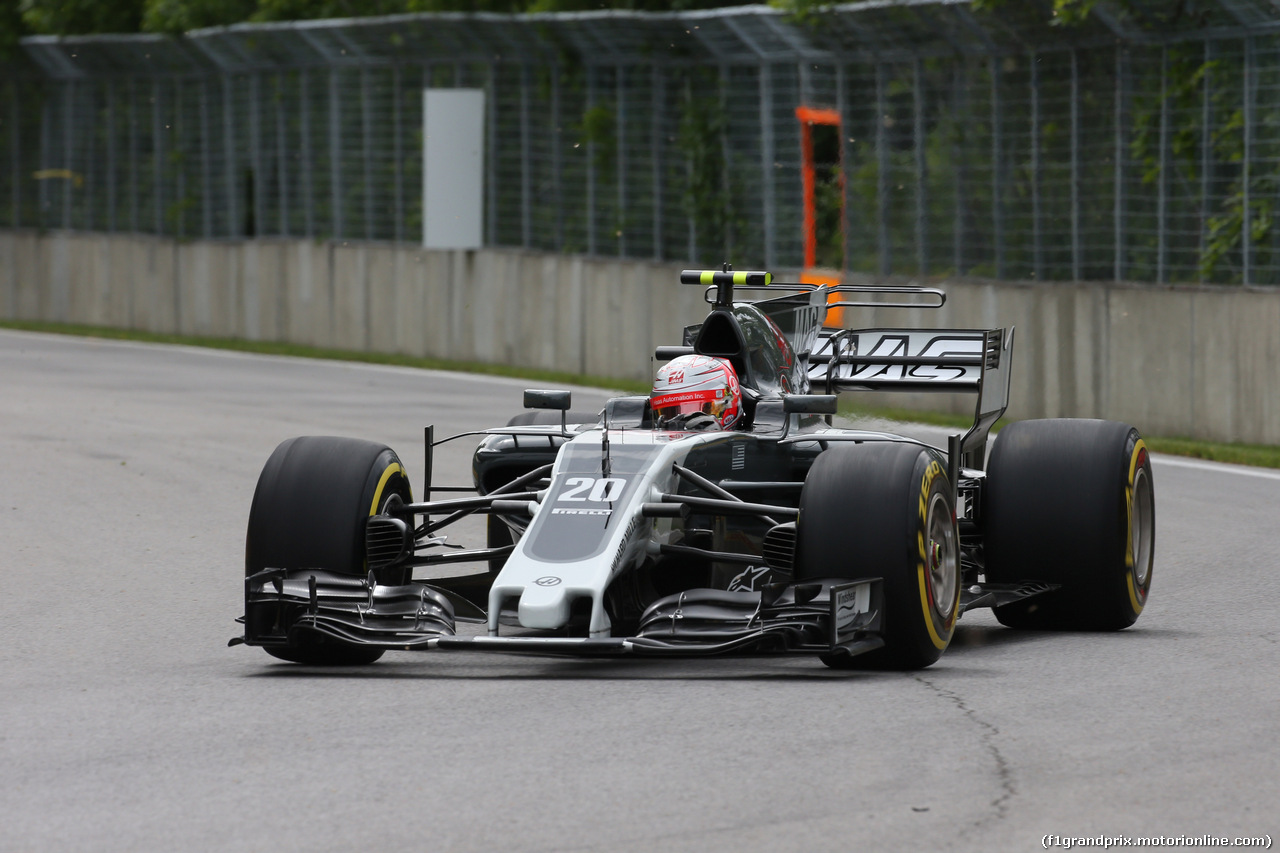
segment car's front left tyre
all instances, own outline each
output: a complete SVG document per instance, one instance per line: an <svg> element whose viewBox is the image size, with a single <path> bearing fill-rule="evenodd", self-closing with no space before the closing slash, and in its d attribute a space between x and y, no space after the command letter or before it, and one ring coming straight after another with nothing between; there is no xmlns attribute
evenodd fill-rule
<svg viewBox="0 0 1280 853"><path fill-rule="evenodd" d="M885 606L882 648L855 656L828 654L821 659L834 668L920 669L936 662L953 637L958 611L960 587L959 544L949 480L939 457L915 444L879 442L875 443L835 445L818 456L806 478L801 494L797 533L797 580L882 578Z"/></svg>

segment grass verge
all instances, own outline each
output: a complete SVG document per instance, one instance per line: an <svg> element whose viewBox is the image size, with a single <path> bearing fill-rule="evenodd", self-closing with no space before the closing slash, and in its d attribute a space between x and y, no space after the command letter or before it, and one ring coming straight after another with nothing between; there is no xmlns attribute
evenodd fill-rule
<svg viewBox="0 0 1280 853"><path fill-rule="evenodd" d="M0 328L106 339L187 345L252 353L403 366L428 369L477 373L527 379L543 383L608 388L635 393L647 393L650 387L645 382L479 362L457 361L404 355L332 349L287 343L198 336L182 336L103 327L34 321L0 320ZM1152 451L1214 461L1280 469L1280 447L1214 442L1184 438L1143 436ZM966 429L972 420L962 415L866 405L860 402L842 401L841 414L871 417ZM993 432L1007 422L1002 419Z"/></svg>
<svg viewBox="0 0 1280 853"><path fill-rule="evenodd" d="M1213 461L1269 468L1280 468L1280 446L1220 443L1174 437L1146 437L1145 439L1150 449L1154 452L1198 458Z"/></svg>

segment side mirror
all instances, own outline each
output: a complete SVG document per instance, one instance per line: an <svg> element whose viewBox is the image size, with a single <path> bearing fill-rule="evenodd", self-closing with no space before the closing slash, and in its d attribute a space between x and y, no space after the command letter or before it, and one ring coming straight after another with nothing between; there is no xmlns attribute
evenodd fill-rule
<svg viewBox="0 0 1280 853"><path fill-rule="evenodd" d="M541 409L566 411L570 408L571 400L571 392L563 390L549 390L527 389L523 392L523 406L528 409Z"/></svg>
<svg viewBox="0 0 1280 853"><path fill-rule="evenodd" d="M783 409L786 414L835 415L838 410L838 395L788 395L783 398Z"/></svg>

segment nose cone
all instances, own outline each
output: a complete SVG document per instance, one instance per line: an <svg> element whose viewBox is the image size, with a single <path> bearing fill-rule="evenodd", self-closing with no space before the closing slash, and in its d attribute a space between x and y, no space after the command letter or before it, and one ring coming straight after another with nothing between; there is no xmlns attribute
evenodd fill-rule
<svg viewBox="0 0 1280 853"><path fill-rule="evenodd" d="M539 578L525 587L519 601L518 612L519 622L523 627L537 629L554 629L563 627L568 623L570 612L570 600L569 591L558 577L548 577Z"/></svg>

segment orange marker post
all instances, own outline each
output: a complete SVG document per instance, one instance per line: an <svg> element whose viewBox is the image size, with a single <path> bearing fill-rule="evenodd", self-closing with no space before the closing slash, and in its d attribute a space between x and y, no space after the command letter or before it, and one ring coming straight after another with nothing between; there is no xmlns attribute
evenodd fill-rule
<svg viewBox="0 0 1280 853"><path fill-rule="evenodd" d="M798 106L795 112L800 124L801 136L803 208L804 262L805 269L800 276L801 282L813 284L838 285L842 280L841 272L826 270L822 271L816 270L817 243L815 197L816 172L813 154L812 125L835 126L838 134L842 132L841 116L837 110ZM828 311L826 326L843 326L843 309L835 308ZM838 294L830 294L828 302L837 302L840 298ZM841 216L841 231L843 235L845 225L843 206ZM843 182L843 167L840 175Z"/></svg>

